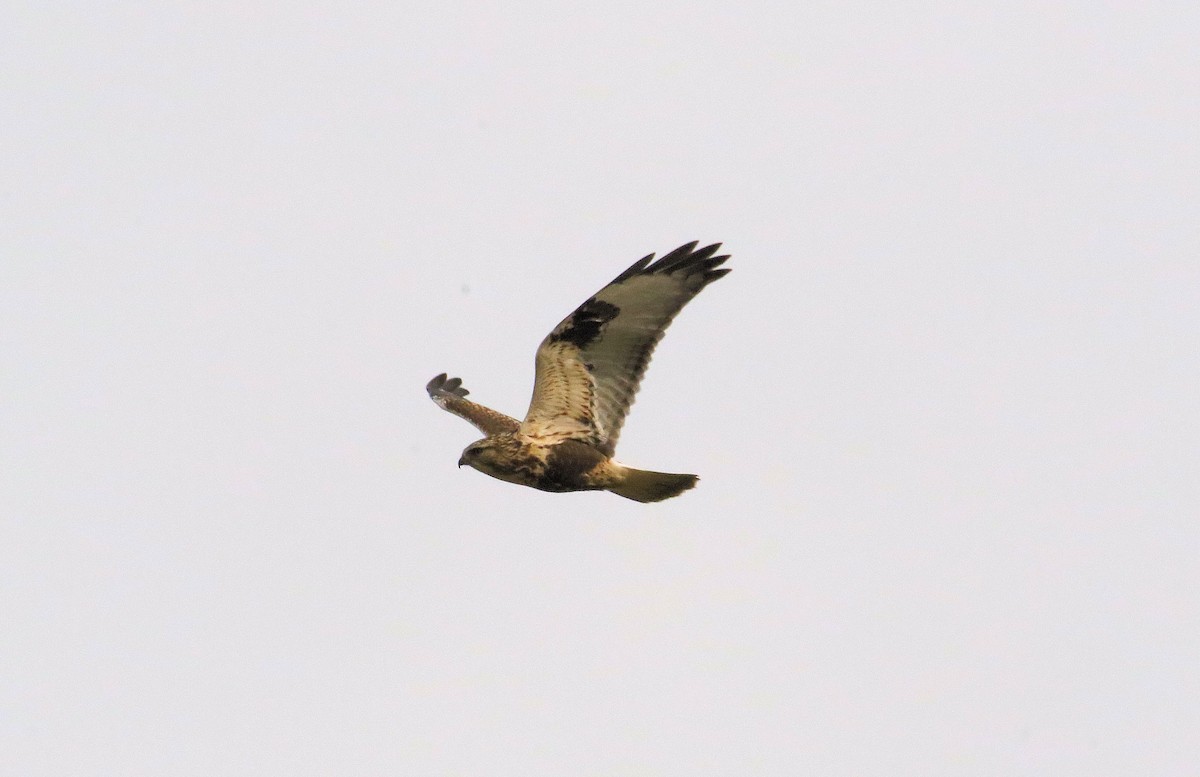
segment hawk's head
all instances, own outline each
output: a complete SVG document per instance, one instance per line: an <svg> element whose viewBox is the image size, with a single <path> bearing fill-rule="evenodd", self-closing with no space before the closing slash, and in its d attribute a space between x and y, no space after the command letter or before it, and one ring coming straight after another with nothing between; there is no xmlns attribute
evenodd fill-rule
<svg viewBox="0 0 1200 777"><path fill-rule="evenodd" d="M483 473L505 481L524 484L529 478L528 466L520 466L524 463L522 456L523 446L510 435L503 434L484 438L472 443L464 450L458 462L459 467L467 465Z"/></svg>

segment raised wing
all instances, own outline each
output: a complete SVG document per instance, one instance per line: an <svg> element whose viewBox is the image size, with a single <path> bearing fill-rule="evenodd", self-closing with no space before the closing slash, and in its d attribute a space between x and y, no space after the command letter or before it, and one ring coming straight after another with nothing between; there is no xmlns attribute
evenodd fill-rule
<svg viewBox="0 0 1200 777"><path fill-rule="evenodd" d="M434 402L447 411L465 419L489 436L500 433L517 431L519 425L518 420L466 399L468 392L463 386L460 378L448 378L446 373L442 373L431 380L427 385L427 391Z"/></svg>
<svg viewBox="0 0 1200 777"><path fill-rule="evenodd" d="M611 457L624 421L654 349L674 317L702 288L731 271L720 267L729 255L714 256L720 243L696 249L697 241L674 250L652 264L654 253L638 261L562 321L542 342L537 350L535 387L530 407L520 431L531 437L561 437L586 440Z"/></svg>

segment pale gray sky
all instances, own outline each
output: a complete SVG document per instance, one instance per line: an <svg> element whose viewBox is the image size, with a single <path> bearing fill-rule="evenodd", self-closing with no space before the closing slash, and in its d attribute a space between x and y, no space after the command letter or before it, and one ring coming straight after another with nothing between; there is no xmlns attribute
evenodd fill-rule
<svg viewBox="0 0 1200 777"><path fill-rule="evenodd" d="M1197 486L1200 257L1200 11L1191 3L593 3L14 3L0 34L2 229L0 233L0 773L7 775L961 775L1187 775L1200 759L1200 490ZM478 400L520 416L530 395L534 346L554 323L638 257L694 239L725 242L734 272L686 308L659 350L624 433L619 457L636 466L701 474L697 490L655 506L603 494L543 495L454 466L475 430L429 403L422 386L438 371L462 376Z"/></svg>

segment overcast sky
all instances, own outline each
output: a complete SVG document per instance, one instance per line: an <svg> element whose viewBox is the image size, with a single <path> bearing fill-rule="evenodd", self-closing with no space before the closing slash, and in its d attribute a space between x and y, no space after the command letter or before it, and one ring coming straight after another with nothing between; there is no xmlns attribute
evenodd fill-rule
<svg viewBox="0 0 1200 777"><path fill-rule="evenodd" d="M0 624L0 773L7 775L421 775L1192 775L1200 758L1200 427L1197 400L1200 291L1200 13L1194 3L329 3L9 3L0 34ZM686 308L659 348L620 442L619 459L638 467L700 474L697 490L648 506L603 493L545 495L454 466L476 430L430 403L422 387L437 372L462 376L475 399L517 417L525 414L537 341L561 318L640 256L693 240L724 241L734 271Z"/></svg>

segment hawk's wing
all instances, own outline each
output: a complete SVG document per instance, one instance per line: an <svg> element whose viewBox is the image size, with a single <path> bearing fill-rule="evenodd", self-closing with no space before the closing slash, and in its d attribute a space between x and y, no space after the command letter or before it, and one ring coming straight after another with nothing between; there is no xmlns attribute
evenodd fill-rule
<svg viewBox="0 0 1200 777"><path fill-rule="evenodd" d="M444 409L469 421L488 436L500 433L516 431L519 426L518 420L466 399L468 392L461 384L461 379L455 378L448 379L446 374L442 373L431 380L426 387L431 399Z"/></svg>
<svg viewBox="0 0 1200 777"><path fill-rule="evenodd" d="M705 286L731 270L719 267L729 256L715 256L720 243L696 250L697 241L676 249L652 264L653 254L639 260L560 323L542 342L537 350L535 386L530 408L520 430L531 437L564 437L588 441L611 457L625 418L654 349L675 315Z"/></svg>

